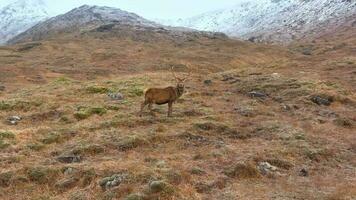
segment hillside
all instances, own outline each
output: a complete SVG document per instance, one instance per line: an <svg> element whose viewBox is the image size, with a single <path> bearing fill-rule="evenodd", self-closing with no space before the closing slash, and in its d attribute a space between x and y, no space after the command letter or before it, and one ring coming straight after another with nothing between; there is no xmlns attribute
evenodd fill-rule
<svg viewBox="0 0 356 200"><path fill-rule="evenodd" d="M49 18L50 14L46 5L42 0L20 0L0 8L0 45L5 44L8 40L30 28L39 22Z"/></svg>
<svg viewBox="0 0 356 200"><path fill-rule="evenodd" d="M326 33L331 33L346 25L350 27L355 26L356 8L356 1L334 0L312 0L308 1L294 0L288 0L284 1L276 0L270 0L254 1L246 0L231 8L208 12L194 17L172 21L158 20L161 24L187 27L199 30L222 32L234 37L254 41L280 42L285 43L300 39L312 39Z"/></svg>
<svg viewBox="0 0 356 200"><path fill-rule="evenodd" d="M310 42L296 42L286 46L259 44L231 39L221 34L158 26L135 16L134 24L98 19L96 15L83 23L66 24L65 28L55 31L63 16L40 24L14 44L0 48L0 199L9 200L28 199L73 200L122 199L127 200L220 199L224 200L247 199L306 199L349 200L356 196L356 142L356 82L355 31L348 27ZM167 118L167 106L154 106L154 114L150 115L146 109L143 117L137 117L145 87L175 85L170 69L171 65L182 78L192 71L190 79L186 83L186 91L180 100L173 105L173 117ZM48 34L40 31L51 22Z"/></svg>

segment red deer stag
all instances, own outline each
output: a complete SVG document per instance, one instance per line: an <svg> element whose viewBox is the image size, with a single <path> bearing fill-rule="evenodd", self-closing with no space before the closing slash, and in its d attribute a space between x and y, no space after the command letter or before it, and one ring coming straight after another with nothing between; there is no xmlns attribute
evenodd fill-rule
<svg viewBox="0 0 356 200"><path fill-rule="evenodd" d="M141 106L141 109L138 116L142 116L143 110L147 104L151 114L152 114L152 105L155 104L159 105L168 104L168 117L172 117L172 109L173 103L177 101L183 94L185 88L184 83L188 78L190 76L191 72L190 71L188 76L184 78L181 78L177 77L174 71L173 66L171 69L172 74L175 79L176 83L176 86L171 86L164 88L149 88L145 90L145 99Z"/></svg>

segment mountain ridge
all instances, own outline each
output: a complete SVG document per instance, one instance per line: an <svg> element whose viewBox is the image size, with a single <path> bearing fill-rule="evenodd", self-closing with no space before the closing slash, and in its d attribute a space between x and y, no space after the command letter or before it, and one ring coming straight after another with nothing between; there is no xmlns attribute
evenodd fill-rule
<svg viewBox="0 0 356 200"><path fill-rule="evenodd" d="M25 31L39 22L49 18L51 14L47 6L44 1L40 0L20 0L9 4L1 8L0 9L0 44L5 44L8 40L21 33Z"/></svg>
<svg viewBox="0 0 356 200"><path fill-rule="evenodd" d="M318 36L319 33L337 28L348 23L347 20L352 20L352 16L356 16L356 1L340 0L314 0L310 1L290 0L283 1L275 0L264 0L260 1L243 1L232 8L222 9L205 13L186 19L180 19L176 21L156 20L166 25L180 26L207 31L216 31L225 33L231 36L243 39L257 41L289 42L302 38Z"/></svg>

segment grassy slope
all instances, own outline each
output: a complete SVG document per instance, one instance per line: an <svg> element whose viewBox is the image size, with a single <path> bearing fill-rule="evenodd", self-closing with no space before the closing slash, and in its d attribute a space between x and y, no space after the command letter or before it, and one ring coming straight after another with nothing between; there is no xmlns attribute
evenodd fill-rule
<svg viewBox="0 0 356 200"><path fill-rule="evenodd" d="M349 199L356 194L354 157L356 153L355 132L355 109L354 76L355 58L352 52L354 41L334 50L320 51L341 44L336 42L312 44L311 55L303 53L309 44L290 46L288 51L278 47L250 44L238 41L198 39L177 44L164 40L160 43L108 38L96 39L87 36L80 40L43 42L40 46L28 50L17 51L22 45L0 49L2 81L9 92L0 92L0 119L16 114L25 117L16 127L1 123L0 199L124 199L128 194L141 193L148 199L259 199L264 198L273 199ZM186 71L181 62L193 63L193 76L187 84L187 92L174 107L174 118L166 118L166 106L155 106L156 117L147 113L141 118L136 116L142 97L142 91L145 87L155 85L168 85L172 82L168 68L169 64L175 64L179 70ZM97 183L105 177L120 173L128 175L120 186L103 190ZM332 96L335 100L331 106L318 106L310 101L310 95L319 94ZM255 168L262 161L266 161L278 167L278 171L263 176ZM80 163L62 164L56 157L71 153L82 158ZM125 100L119 103L108 100L105 91L121 91L125 96ZM148 188L152 180L162 180L166 183L161 192L154 192ZM264 100L249 97L247 93L254 90L263 91L270 96ZM302 168L308 169L309 177L298 176ZM207 79L213 80L210 86L202 82ZM73 173L65 172L68 167L75 168ZM338 67L331 62L342 65Z"/></svg>

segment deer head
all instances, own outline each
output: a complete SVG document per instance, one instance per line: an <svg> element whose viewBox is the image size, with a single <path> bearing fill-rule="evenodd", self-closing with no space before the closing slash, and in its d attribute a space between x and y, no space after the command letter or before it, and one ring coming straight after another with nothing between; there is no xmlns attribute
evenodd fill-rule
<svg viewBox="0 0 356 200"><path fill-rule="evenodd" d="M188 75L186 77L182 78L177 76L174 71L174 67L172 65L171 70L171 71L176 83L176 87L179 94L183 94L185 86L184 84L187 79L188 81L188 77L189 78L191 74L191 70L190 70ZM186 66L191 66L188 64L186 64Z"/></svg>

